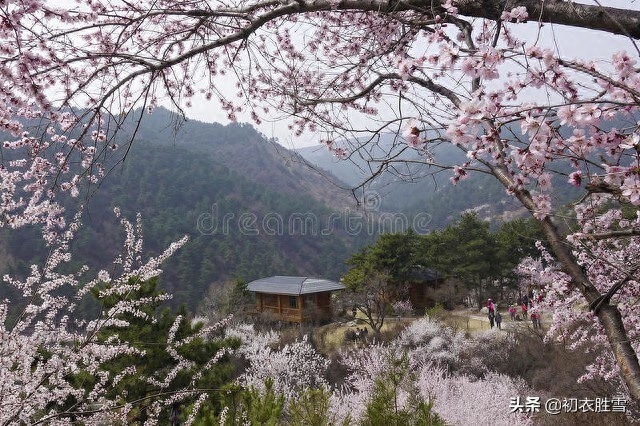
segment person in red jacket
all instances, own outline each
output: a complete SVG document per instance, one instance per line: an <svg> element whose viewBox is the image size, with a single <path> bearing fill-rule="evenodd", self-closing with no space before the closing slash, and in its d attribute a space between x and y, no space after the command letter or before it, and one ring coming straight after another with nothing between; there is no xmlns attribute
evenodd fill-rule
<svg viewBox="0 0 640 426"><path fill-rule="evenodd" d="M511 321L515 321L516 317L516 308L514 305L510 305L508 310L510 317Z"/></svg>
<svg viewBox="0 0 640 426"><path fill-rule="evenodd" d="M523 319L525 319L526 320L528 316L528 308L526 303L523 303L521 306L522 313L523 315Z"/></svg>
<svg viewBox="0 0 640 426"><path fill-rule="evenodd" d="M537 312L533 311L530 316L532 321L533 327L535 329L539 329L541 328L540 319L540 314Z"/></svg>
<svg viewBox="0 0 640 426"><path fill-rule="evenodd" d="M488 313L493 313L495 316L495 305L491 298L489 298L486 304L487 310L488 308Z"/></svg>

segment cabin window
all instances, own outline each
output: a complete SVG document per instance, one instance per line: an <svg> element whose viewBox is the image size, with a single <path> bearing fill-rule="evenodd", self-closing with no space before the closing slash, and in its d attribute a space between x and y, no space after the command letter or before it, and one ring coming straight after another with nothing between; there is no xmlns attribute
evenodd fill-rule
<svg viewBox="0 0 640 426"><path fill-rule="evenodd" d="M297 309L298 305L297 297L295 296L290 296L289 299L289 307L293 309Z"/></svg>

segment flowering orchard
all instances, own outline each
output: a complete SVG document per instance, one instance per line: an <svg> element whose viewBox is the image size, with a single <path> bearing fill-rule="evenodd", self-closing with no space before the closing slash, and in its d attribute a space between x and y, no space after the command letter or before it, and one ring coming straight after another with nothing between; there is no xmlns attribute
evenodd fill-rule
<svg viewBox="0 0 640 426"><path fill-rule="evenodd" d="M401 151L417 151L433 169L451 169L454 183L476 172L492 174L542 225L550 255L562 270L566 289L557 293L558 319L573 321L568 305L582 299L598 325L598 340L606 345L633 400L640 401L640 367L636 350L637 316L627 306L637 299L637 257L632 256L639 230L640 174L637 114L640 84L637 68L640 12L563 1L511 0L344 0L128 1L78 0L62 7L58 1L32 0L0 3L0 92L0 125L10 135L3 144L1 224L13 228L31 224L42 225L46 241L55 244L70 229L55 198L59 192L77 196L85 184L97 183L105 175L104 158L127 153L115 144L113 136L133 107L152 109L161 102L169 102L182 112L200 98L213 100L232 120L245 113L257 123L283 113L291 116L293 133L322 132L331 151L343 158L359 155L371 160L373 172L400 171ZM620 35L615 44L620 49L606 61L592 61L545 46L538 35L519 37L519 28L546 29L550 23ZM574 203L576 221L570 225L571 238L566 239L557 227L554 190L562 180L582 189L585 195ZM440 163L431 146L449 142L465 152L467 160L459 164ZM393 150L384 156L377 151L376 135L385 131L399 136ZM37 269L23 288L41 279ZM58 284L57 280L39 288L44 293Z"/></svg>
<svg viewBox="0 0 640 426"><path fill-rule="evenodd" d="M510 399L532 392L524 381L493 372L479 359L470 360L478 355L489 357L506 357L514 343L507 336L490 332L471 338L464 336L462 332L457 333L440 323L425 317L415 321L388 344L374 344L343 350L336 361L346 367L348 372L342 382L330 388L324 378L329 361L316 352L306 340L286 345L277 350L264 348L264 342L272 341L268 335L253 332L252 328L240 325L227 329L227 335L240 337L242 341L240 351L250 364L238 381L246 385L264 389L265 378L273 378L276 393L285 397L284 411L289 414L300 402L297 398L305 389L320 388L328 397L328 405L324 408L315 405L314 411L324 409L328 424L378 424L374 421L367 422L376 393L376 385L382 381L392 385L395 411L416 412L416 399L433 403L431 409L448 424L462 425L481 424L503 424L524 425L531 424L533 414L509 410ZM475 363L475 371L466 374L459 369ZM404 422L400 424L425 424ZM491 342L490 351L487 342Z"/></svg>

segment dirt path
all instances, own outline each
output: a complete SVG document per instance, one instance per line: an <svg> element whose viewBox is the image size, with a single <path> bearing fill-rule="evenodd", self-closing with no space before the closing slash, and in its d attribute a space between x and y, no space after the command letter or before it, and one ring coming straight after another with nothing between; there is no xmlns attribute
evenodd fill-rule
<svg viewBox="0 0 640 426"><path fill-rule="evenodd" d="M369 328L367 337L361 338L351 343L356 345L362 343L363 339L372 339L372 334L371 329L360 320L349 320L351 321L338 322L317 328L314 332L316 342L323 352L329 353L343 346L348 339L345 338L345 334L360 329ZM479 312L475 312L465 309L460 309L452 311L441 311L435 314L436 318L450 326L455 330L467 333L472 333L482 331L489 331L491 328L488 318L483 314ZM524 329L533 327L531 321L511 321L507 312L501 313L503 318L502 325L502 330L507 330L520 328ZM418 318L404 318L400 319L391 317L386 320L383 328L383 332L387 332L392 330L397 327L401 327Z"/></svg>
<svg viewBox="0 0 640 426"><path fill-rule="evenodd" d="M471 332L491 329L489 320L486 315L479 313L475 313L468 310L455 310L447 313L444 317L444 321L455 329ZM502 329L505 330L512 329L517 327L524 328L531 328L532 324L530 320L516 321L512 321L509 316L508 312L501 312L502 319Z"/></svg>

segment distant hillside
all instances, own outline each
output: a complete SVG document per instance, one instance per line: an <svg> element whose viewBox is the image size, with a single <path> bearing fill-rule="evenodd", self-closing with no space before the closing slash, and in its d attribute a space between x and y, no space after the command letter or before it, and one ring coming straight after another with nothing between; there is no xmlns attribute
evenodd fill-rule
<svg viewBox="0 0 640 426"><path fill-rule="evenodd" d="M345 270L344 261L363 244L372 243L379 232L397 232L411 228L420 233L440 229L459 217L462 211L476 209L480 217L489 219L524 214L522 210L490 176L476 175L454 187L449 181L450 171L439 172L425 164L399 165L370 183L365 193L356 193L364 202L359 207L347 187L356 185L370 175L367 158L354 158L350 161L339 161L323 147L289 151L258 133L252 126L240 124L223 125L188 121L176 127L176 117L161 107L152 114L144 116L139 128L134 132L137 115L130 117L119 133L122 148L115 152L125 161L109 164L111 171L97 191L69 202L69 211L74 211L71 202L86 202L85 225L74 244L76 267L83 263L105 268L122 246L122 232L111 211L118 205L127 217L133 219L136 212L142 213L147 255L156 255L171 242L186 234L192 240L166 264L161 284L175 295L174 304L184 303L194 310L210 285L237 278L249 280L275 274L320 276L337 280ZM0 229L0 273L26 274L30 264L40 262L46 252L38 245L37 231L26 229L16 232ZM380 158L388 151L411 160L419 154L391 135L370 143L367 157ZM432 147L435 157L443 162L462 161L463 155L448 143ZM126 142L135 134L131 151L126 150ZM567 184L566 200L574 196Z"/></svg>
<svg viewBox="0 0 640 426"><path fill-rule="evenodd" d="M357 216L349 209L353 202L348 192L340 192L302 164L286 161L292 154L258 134L251 126L235 124L226 126L189 121L174 131L171 124L174 119L166 110L160 109L143 120L131 148L123 162L116 164L96 192L79 200L87 204L83 227L73 245L76 267L83 263L104 269L121 248L123 234L112 213L113 206L119 206L126 217L134 219L137 212L142 213L146 255L156 255L171 242L186 234L191 240L165 265L161 285L175 295L173 304L185 304L194 310L210 285L237 278L251 280L270 275L306 275L338 279L345 269L344 261L360 246L374 238L365 227L355 228L347 220L366 221L364 216ZM26 274L29 265L42 259L45 252L37 243L37 230L24 229L19 232L0 231L0 247L10 248L0 264L0 273ZM75 200L68 200L70 212ZM120 138L128 137L126 127Z"/></svg>
<svg viewBox="0 0 640 426"><path fill-rule="evenodd" d="M461 212L468 210L475 210L481 218L494 221L510 220L527 214L526 210L515 200L507 195L503 187L492 176L476 173L454 186L450 181L452 171L439 169L426 163L419 152L408 147L394 135L381 135L374 143L369 143L364 153L351 155L348 160L340 160L326 155L326 149L314 147L298 149L297 153L315 167L325 170L352 186L358 186L370 176L370 170L380 166L382 158L394 157L399 160L408 160L406 165L400 161L389 166L387 171L366 185L365 191L369 197L378 197L377 206L380 212L391 214L402 214L411 218L418 214L429 218L429 229L441 229L460 217ZM459 164L466 161L466 155L458 148L446 142L432 145L429 149L436 162L442 164ZM557 202L565 203L577 195L576 189L557 179L555 184L562 196Z"/></svg>
<svg viewBox="0 0 640 426"><path fill-rule="evenodd" d="M365 191L368 197L377 197L377 207L380 212L388 214L403 214L413 218L416 214L427 215L430 221L429 229L440 229L459 217L461 212L470 209L480 209L479 216L487 218L498 216L510 209L515 210L503 188L496 182L484 176L476 176L455 186L450 183L452 172L428 166L417 150L409 149L392 135L383 135L374 146L374 151L353 155L347 160L338 160L326 154L326 150L313 147L300 149L296 152L311 164L332 174L352 186L357 186L369 177L372 169L379 167L381 158L390 156L409 161L406 165L399 162L388 167L388 171L367 184ZM449 164L465 161L465 154L450 144L442 143L430 149L440 163ZM490 204L492 209L485 209L480 206Z"/></svg>
<svg viewBox="0 0 640 426"><path fill-rule="evenodd" d="M176 115L164 108L156 108L152 114L143 116L142 124L136 133L135 139L165 146L170 146L196 153L205 154L237 173L268 188L282 193L299 195L303 193L336 210L352 205L353 200L349 192L331 185L317 172L298 161L296 156L273 140L268 139L249 124L234 124L225 125L189 120L183 123L176 123ZM129 134L133 131L135 121L140 114L135 114L130 119Z"/></svg>

